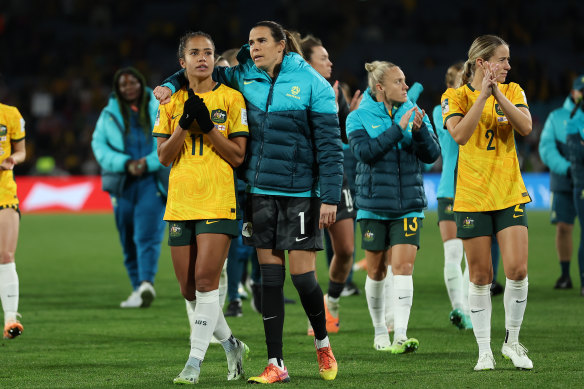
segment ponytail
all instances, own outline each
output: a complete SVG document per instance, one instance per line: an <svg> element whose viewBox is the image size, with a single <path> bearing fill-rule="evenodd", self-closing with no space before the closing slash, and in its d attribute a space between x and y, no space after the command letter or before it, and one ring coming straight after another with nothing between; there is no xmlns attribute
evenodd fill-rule
<svg viewBox="0 0 584 389"><path fill-rule="evenodd" d="M458 87L464 85L471 81L474 74L474 71L475 65L471 60L467 60L464 64L461 71L460 78L460 85L455 86Z"/></svg>
<svg viewBox="0 0 584 389"><path fill-rule="evenodd" d="M294 52L300 55L301 56L303 55L302 50L294 34L284 29L284 32L286 39L285 53Z"/></svg>

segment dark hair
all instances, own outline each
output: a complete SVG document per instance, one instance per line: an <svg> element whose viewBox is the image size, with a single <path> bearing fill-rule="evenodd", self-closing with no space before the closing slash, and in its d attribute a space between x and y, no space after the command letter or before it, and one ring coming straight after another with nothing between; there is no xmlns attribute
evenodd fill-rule
<svg viewBox="0 0 584 389"><path fill-rule="evenodd" d="M186 47L187 42L192 38L197 37L203 37L208 39L211 43L213 47L213 50L215 50L215 45L213 40L210 35L204 32L200 31L193 32L189 31L180 38L179 45L177 53L177 56L179 60L184 58Z"/></svg>
<svg viewBox="0 0 584 389"><path fill-rule="evenodd" d="M456 87L454 88L461 87L461 72L464 65L464 61L460 61L448 67L445 77L445 83L448 88Z"/></svg>
<svg viewBox="0 0 584 389"><path fill-rule="evenodd" d="M130 125L130 105L123 97L119 89L119 81L122 75L126 75L128 74L134 76L139 82L141 86L141 92L138 101L138 121L145 133L149 134L152 130L149 110L148 107L150 96L146 91L146 81L144 76L136 69L132 67L126 67L120 69L115 73L113 81L113 93L118 102L120 110L124 123L124 127L126 131L129 131Z"/></svg>
<svg viewBox="0 0 584 389"><path fill-rule="evenodd" d="M295 38L292 33L286 30L279 24L273 21L260 21L253 27L266 27L270 29L272 37L278 42L281 41L285 41L284 55L289 52L295 52L302 56L302 50L300 46Z"/></svg>
<svg viewBox="0 0 584 389"><path fill-rule="evenodd" d="M310 34L300 39L300 44L303 55L306 61L310 61L315 47L323 46L322 41Z"/></svg>

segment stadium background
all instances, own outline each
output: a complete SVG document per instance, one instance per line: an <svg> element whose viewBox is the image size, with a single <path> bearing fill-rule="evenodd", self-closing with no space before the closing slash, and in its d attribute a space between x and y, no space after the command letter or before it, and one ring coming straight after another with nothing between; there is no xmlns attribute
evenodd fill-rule
<svg viewBox="0 0 584 389"><path fill-rule="evenodd" d="M305 0L241 1L237 0L217 1L182 0L156 1L4 0L0 3L0 71L4 76L5 86L0 88L0 101L18 107L27 122L27 161L15 169L16 174L98 174L98 168L90 148L91 134L100 111L106 103L115 69L131 64L144 72L151 87L155 86L178 68L176 53L179 37L188 29L208 31L214 38L218 52L243 44L247 39L249 29L258 20L275 19L289 29L313 34L321 38L332 58L334 78L348 83L352 89L364 89L366 82L363 64L374 59L389 60L403 67L409 83L419 81L426 87L419 104L430 112L444 91L444 71L454 61L463 60L474 37L487 33L499 34L511 44L512 70L508 79L519 83L525 89L533 117L534 131L527 138L518 138L518 147L523 171L545 171L537 151L540 132L549 111L561 105L575 76L584 72L584 2L575 0L549 1L496 0L488 2L413 0L343 0L337 1ZM46 160L36 169L38 158L47 156L54 158L55 166Z"/></svg>

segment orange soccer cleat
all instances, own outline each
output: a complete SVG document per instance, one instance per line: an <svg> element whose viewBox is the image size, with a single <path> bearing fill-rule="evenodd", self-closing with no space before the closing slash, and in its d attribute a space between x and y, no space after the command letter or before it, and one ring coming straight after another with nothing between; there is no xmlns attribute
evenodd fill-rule
<svg viewBox="0 0 584 389"><path fill-rule="evenodd" d="M285 366L284 369L281 369L272 363L270 363L265 369L261 375L256 377L250 377L247 382L251 384L264 384L281 383L285 383L290 382L290 378L287 370Z"/></svg>
<svg viewBox="0 0 584 389"><path fill-rule="evenodd" d="M317 353L317 358L319 366L319 372L321 377L325 380L333 380L336 378L338 370L338 366L330 345L329 346L316 349ZM316 348L316 341L315 346Z"/></svg>
<svg viewBox="0 0 584 389"><path fill-rule="evenodd" d="M4 339L12 339L22 334L23 328L22 324L17 320L15 321L9 321L9 322L5 324L4 331L3 335Z"/></svg>

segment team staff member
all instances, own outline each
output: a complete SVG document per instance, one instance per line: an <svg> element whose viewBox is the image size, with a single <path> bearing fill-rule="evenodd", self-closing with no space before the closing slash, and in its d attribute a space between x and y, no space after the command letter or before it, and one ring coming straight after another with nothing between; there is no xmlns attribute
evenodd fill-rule
<svg viewBox="0 0 584 389"><path fill-rule="evenodd" d="M564 102L563 106L551 112L546 121L540 138L539 151L542 161L550 168L550 189L552 193L551 206L551 222L556 225L556 246L562 274L555 284L555 289L572 289L572 281L570 277L570 265L573 247L572 236L576 212L573 194L573 186L568 153L568 146L566 142L567 132L567 124L576 104L582 100L584 87L584 74L574 80L571 92Z"/></svg>
<svg viewBox="0 0 584 389"><path fill-rule="evenodd" d="M419 244L420 230L422 226L423 210L428 204L424 193L422 171L424 163L432 163L440 156L440 148L428 118L415 104L408 100L408 87L405 81L405 75L399 67L389 62L375 61L365 65L368 75L369 88L365 91L359 108L350 114L347 120L347 131L352 151L357 160L356 194L357 216L362 232L362 246L365 250L368 274L365 286L367 300L375 331L374 348L380 351L388 351L398 354L415 351L419 344L417 339L407 337L407 329L413 298L413 267ZM384 285L387 269L385 254L391 248L393 278L394 340L391 345L385 321Z"/></svg>
<svg viewBox="0 0 584 389"><path fill-rule="evenodd" d="M161 106L153 134L157 139L159 160L164 166L172 165L169 181L169 194L164 220L169 222L169 245L176 276L183 296L192 305L191 332L191 350L185 367L173 382L181 384L197 383L200 375L200 368L212 336L216 337L224 348L228 363L228 380L235 380L243 376L242 359L248 352L247 346L233 336L220 308L218 288L220 276L232 237L237 236L240 213L238 209L234 168L240 165L244 158L248 132L245 104L240 93L213 80L211 76L214 66L214 44L210 36L202 32L189 32L181 38L178 51L179 62L188 80L188 84L179 90L172 98L170 104Z"/></svg>
<svg viewBox="0 0 584 389"><path fill-rule="evenodd" d="M468 52L468 58L462 70L462 86L456 89L450 88L442 96L442 108L444 123L455 141L459 144L454 210L457 227L457 237L461 238L468 258L470 283L469 292L470 314L474 332L479 348L479 358L474 370L493 370L495 364L490 345L491 307L490 284L493 278L491 256L491 236L495 233L500 246L507 279L504 295L506 335L501 351L517 368L530 369L534 366L527 355L527 351L519 342L519 332L525 311L528 288L527 268L528 246L527 218L524 205L531 200L521 177L514 139L514 130L523 137L532 131L532 123L524 92L517 83L503 84L511 67L509 61L509 47L505 41L494 35L484 35L475 39Z"/></svg>
<svg viewBox="0 0 584 389"><path fill-rule="evenodd" d="M3 335L4 339L12 339L22 334L23 327L18 319L19 281L15 266L15 253L17 245L20 217L19 202L17 196L17 189L13 173L14 166L24 161L26 156L25 141L25 122L21 115L16 107L0 104L0 297L4 313L4 330Z"/></svg>
<svg viewBox="0 0 584 389"><path fill-rule="evenodd" d="M229 68L218 68L214 76L242 92L247 102L251 136L246 173L250 196L246 205L243 233L245 243L256 247L262 275L262 314L268 352L268 365L260 376L250 378L247 382L256 383L288 382L290 378L283 361L282 338L284 316L283 285L285 277L285 250L289 253L291 278L299 293L302 305L313 327L320 375L324 380L333 380L337 373L337 363L332 352L326 328L323 295L315 277L316 250L322 250L322 229L335 223L336 209L341 195L342 173L342 152L334 93L330 84L302 59L298 45L293 36L274 21L262 21L250 30L248 45L244 46L238 55L239 66ZM160 87L158 96L163 103L170 90ZM176 73L170 80L179 85L185 77Z"/></svg>
<svg viewBox="0 0 584 389"><path fill-rule="evenodd" d="M580 241L578 253L578 258L580 274L581 288L581 296L584 296L584 228L582 228L582 220L584 220L584 115L582 101L578 103L579 106L573 117L568 123L566 142L568 146L568 152L570 163L570 171L573 178L574 189L573 190L573 199L580 223Z"/></svg>
<svg viewBox="0 0 584 389"><path fill-rule="evenodd" d="M92 149L101 168L103 189L110 194L116 223L124 255L124 262L133 290L129 297L119 305L123 308L149 307L156 295L153 284L158 267L158 263L164 231L164 223L163 219L169 171L159 163L156 153L156 145L151 136L151 132L158 108L158 103L147 86L144 76L134 68L129 67L118 70L114 76L113 91L97 122L92 141Z"/></svg>
<svg viewBox="0 0 584 389"><path fill-rule="evenodd" d="M441 148L442 162L442 171L437 192L438 210L438 223L444 247L444 279L452 307L450 314L450 321L460 329L473 329L469 314L467 293L468 289L468 264L465 268L464 275L461 267L461 263L464 253L462 240L456 237L456 226L453 209L454 197L454 176L458 154L458 145L449 133L443 126L441 106L437 105L433 111L433 118ZM459 73L464 63L460 62L449 67L445 77L447 88L458 86L459 80Z"/></svg>

